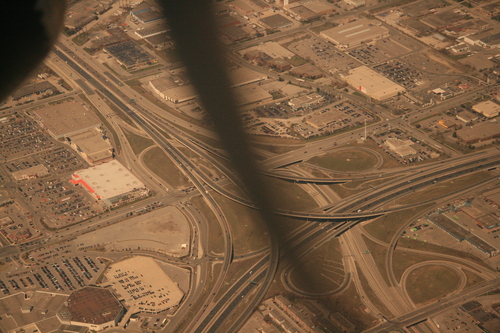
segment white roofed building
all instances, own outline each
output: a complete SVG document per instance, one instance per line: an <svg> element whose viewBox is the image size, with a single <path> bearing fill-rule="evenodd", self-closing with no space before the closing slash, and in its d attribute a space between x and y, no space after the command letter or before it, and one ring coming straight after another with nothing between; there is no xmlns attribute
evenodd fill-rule
<svg viewBox="0 0 500 333"><path fill-rule="evenodd" d="M406 91L405 88L366 66L361 66L350 70L349 75L343 77L345 81L354 88L361 91L371 97L377 100L384 100L395 96Z"/></svg>
<svg viewBox="0 0 500 333"><path fill-rule="evenodd" d="M363 19L365 18L326 30L322 31L319 35L322 37L336 45L340 49L349 49L370 41L384 38L389 36L389 30L381 25L381 22L375 20Z"/></svg>
<svg viewBox="0 0 500 333"><path fill-rule="evenodd" d="M477 112L488 118L492 118L498 116L498 115L500 111L500 105L492 101L484 101L486 102L481 102L473 106L472 109Z"/></svg>
<svg viewBox="0 0 500 333"><path fill-rule="evenodd" d="M115 206L124 202L148 195L149 191L141 181L120 163L116 159L93 167L75 172L72 177L71 182L76 185L78 184L83 186L97 199L101 199L107 206Z"/></svg>

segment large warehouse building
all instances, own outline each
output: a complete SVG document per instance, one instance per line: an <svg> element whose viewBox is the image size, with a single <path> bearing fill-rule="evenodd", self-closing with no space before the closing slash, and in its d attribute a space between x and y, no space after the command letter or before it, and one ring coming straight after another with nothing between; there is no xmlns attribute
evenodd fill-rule
<svg viewBox="0 0 500 333"><path fill-rule="evenodd" d="M361 66L351 70L349 75L345 76L344 79L347 83L356 89L361 91L372 98L381 101L393 97L401 93L405 92L405 88L397 84L380 74L366 66Z"/></svg>
<svg viewBox="0 0 500 333"><path fill-rule="evenodd" d="M176 103L182 103L197 98L197 93L193 85L186 85L178 86L170 77L162 77L149 81L149 86L155 93L163 99ZM267 75L251 70L244 68L238 68L229 72L229 75L234 88L247 85L267 79ZM250 97L245 98L244 94L240 94L242 98L238 98L243 103L240 105L245 105L256 101L260 101L269 97L271 95L261 91L263 89L247 89L248 94L249 93L253 92L254 94ZM237 89L234 93L238 93L246 89ZM259 94L255 96L255 90L258 90Z"/></svg>
<svg viewBox="0 0 500 333"><path fill-rule="evenodd" d="M88 109L82 101L67 101L62 103L51 105L32 111L35 116L35 118L54 138L59 139L82 131L101 126L103 124L92 111Z"/></svg>
<svg viewBox="0 0 500 333"><path fill-rule="evenodd" d="M106 138L98 128L92 128L73 135L71 137L70 146L74 149L85 159L91 164L93 165L109 161L113 159L113 148L110 143L108 138Z"/></svg>
<svg viewBox="0 0 500 333"><path fill-rule="evenodd" d="M78 171L74 173L71 182L76 185L79 184L85 187L96 199L101 199L107 206L114 206L129 200L133 201L138 198L148 195L149 191L142 182L118 161L115 160L105 163L86 169Z"/></svg>
<svg viewBox="0 0 500 333"><path fill-rule="evenodd" d="M359 20L343 25L332 28L321 32L320 36L331 42L341 49L349 49L370 41L384 38L389 36L389 31L384 27L382 27L380 21L365 19L359 19Z"/></svg>
<svg viewBox="0 0 500 333"><path fill-rule="evenodd" d="M497 116L500 112L500 105L492 101L484 101L486 102L481 102L473 106L472 109L477 112L488 118L492 118Z"/></svg>
<svg viewBox="0 0 500 333"><path fill-rule="evenodd" d="M152 257L135 256L111 265L105 274L118 294L124 299L126 304L138 311L148 313L157 314L179 305L184 295L177 283L172 280Z"/></svg>

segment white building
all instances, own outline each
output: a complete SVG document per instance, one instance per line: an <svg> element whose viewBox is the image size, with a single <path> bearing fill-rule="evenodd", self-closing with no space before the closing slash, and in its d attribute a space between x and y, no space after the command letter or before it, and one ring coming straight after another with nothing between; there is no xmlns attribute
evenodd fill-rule
<svg viewBox="0 0 500 333"><path fill-rule="evenodd" d="M488 118L492 118L498 116L498 115L500 111L500 105L492 101L484 101L486 102L481 102L473 106L472 109L477 112Z"/></svg>
<svg viewBox="0 0 500 333"><path fill-rule="evenodd" d="M395 83L377 72L365 66L361 66L350 70L349 75L345 76L344 79L349 85L358 90L377 100L384 100L393 97L406 91L405 88L400 85Z"/></svg>
<svg viewBox="0 0 500 333"><path fill-rule="evenodd" d="M71 182L76 185L78 184L83 186L97 199L99 199L109 206L111 206L131 196L136 198L147 195L149 191L141 181L120 163L116 159L93 167L75 172L72 177Z"/></svg>
<svg viewBox="0 0 500 333"><path fill-rule="evenodd" d="M362 19L322 31L319 35L337 46L340 49L349 49L370 41L384 38L389 36L389 30L381 25L380 21L363 18Z"/></svg>

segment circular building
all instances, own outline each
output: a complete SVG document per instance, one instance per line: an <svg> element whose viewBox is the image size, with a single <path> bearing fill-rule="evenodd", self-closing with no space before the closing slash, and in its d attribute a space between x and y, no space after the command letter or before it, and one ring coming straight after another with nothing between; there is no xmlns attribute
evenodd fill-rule
<svg viewBox="0 0 500 333"><path fill-rule="evenodd" d="M88 327L90 329L97 331L103 330L109 327L116 326L121 319L125 312L125 309L112 292L106 289L97 287L86 287L72 293L65 303L63 307L58 311L57 315L62 324Z"/></svg>

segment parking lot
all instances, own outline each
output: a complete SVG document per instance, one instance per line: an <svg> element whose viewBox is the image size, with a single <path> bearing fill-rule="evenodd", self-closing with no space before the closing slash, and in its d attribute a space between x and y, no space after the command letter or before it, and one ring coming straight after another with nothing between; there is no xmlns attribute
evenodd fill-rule
<svg viewBox="0 0 500 333"><path fill-rule="evenodd" d="M24 197L27 202L42 216L45 223L49 227L58 229L87 219L98 215L103 211L103 207L97 203L95 199L82 187L73 185L67 178L52 178L41 180L32 180L18 187L19 194Z"/></svg>
<svg viewBox="0 0 500 333"><path fill-rule="evenodd" d="M16 113L0 117L0 154L6 162L17 158L25 156L54 147L55 143L53 139L46 135L35 121L20 113Z"/></svg>
<svg viewBox="0 0 500 333"><path fill-rule="evenodd" d="M305 117L305 123L311 126L319 132L328 133L335 133L346 129L364 124L365 120L368 124L376 120L376 118L363 108L347 99L344 99L328 105ZM298 128L301 130L302 126ZM313 134L308 132L307 132L307 134Z"/></svg>
<svg viewBox="0 0 500 333"><path fill-rule="evenodd" d="M422 73L402 62L397 60L393 60L380 65L374 67L374 69L378 71L383 75L402 86L409 90L417 89L423 82L423 77Z"/></svg>
<svg viewBox="0 0 500 333"><path fill-rule="evenodd" d="M347 99L342 99L340 95L335 96L326 94L321 94L322 100L311 104L297 105L291 106L289 100L263 106L250 110L245 111L242 116L247 130L251 133L285 137L301 137L308 138L337 132L341 131L364 124L365 120L369 124L377 119L366 110L357 104Z"/></svg>
<svg viewBox="0 0 500 333"><path fill-rule="evenodd" d="M390 128L384 125L386 127L379 128L376 133L371 135L370 138L372 140L390 156L402 164L407 164L419 162L439 157L441 154L429 146L410 136L405 132L398 128ZM389 148L392 147L387 142L388 138L392 142L396 141L395 146L399 141L401 145L396 149ZM409 149L405 147L411 147Z"/></svg>
<svg viewBox="0 0 500 333"><path fill-rule="evenodd" d="M310 59L309 62L313 63L320 68L332 74L338 71L345 71L362 65L363 64L346 54L337 50L333 45L319 38L311 36L311 38L303 39L293 42L287 46L288 49L305 59Z"/></svg>
<svg viewBox="0 0 500 333"><path fill-rule="evenodd" d="M32 119L20 113L7 115L0 119L0 156L3 155L5 168L8 172L13 173L25 170L42 164L47 170L48 174L66 174L87 167L87 163L70 148L56 141L47 133Z"/></svg>
<svg viewBox="0 0 500 333"><path fill-rule="evenodd" d="M99 276L103 271L106 265L105 261L90 255L82 255L72 256L67 253L74 252L69 249L70 244L53 247L45 248L32 252L28 258L28 262L34 262L29 269L18 272L11 272L0 275L0 290L6 295L21 291L25 292L39 290L69 292L94 283Z"/></svg>

